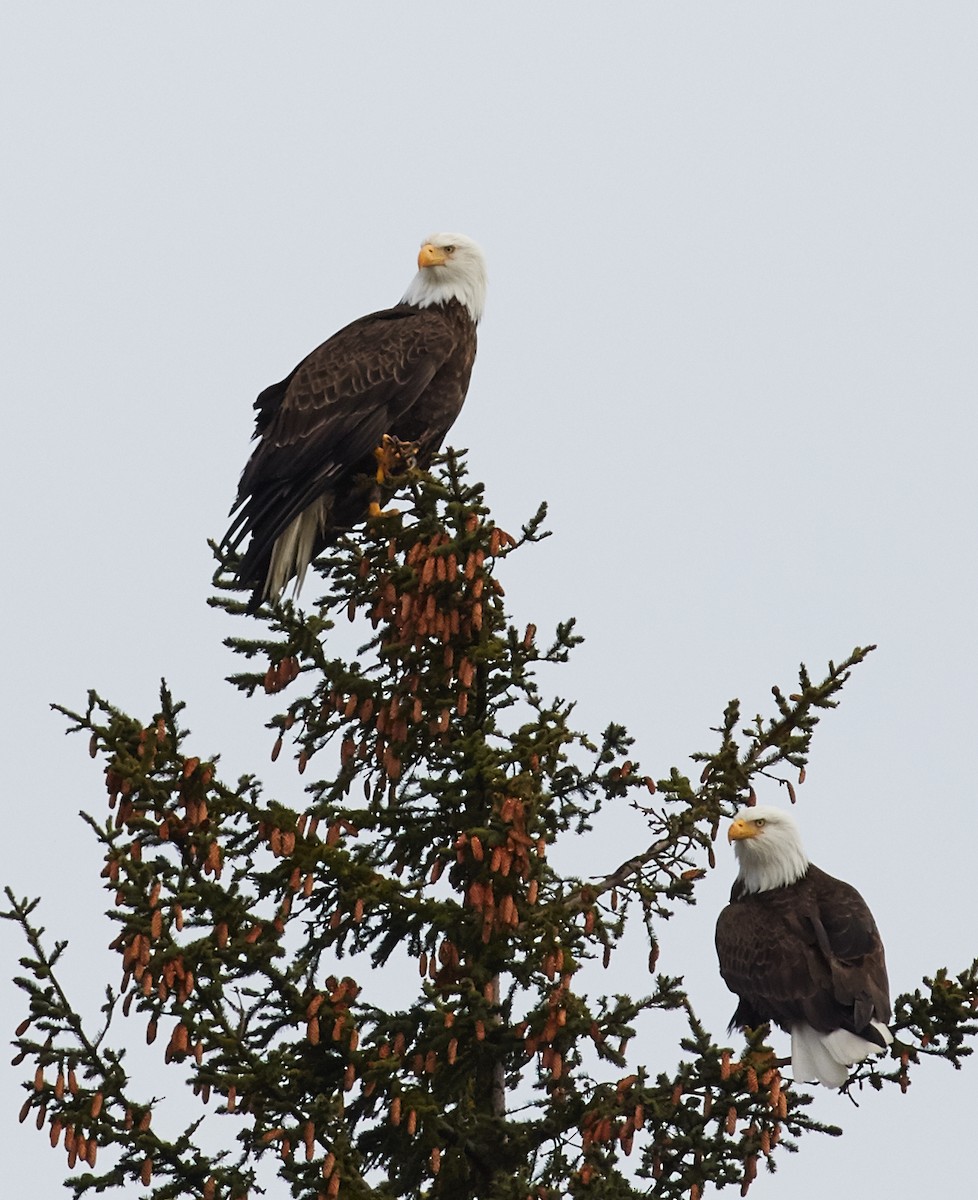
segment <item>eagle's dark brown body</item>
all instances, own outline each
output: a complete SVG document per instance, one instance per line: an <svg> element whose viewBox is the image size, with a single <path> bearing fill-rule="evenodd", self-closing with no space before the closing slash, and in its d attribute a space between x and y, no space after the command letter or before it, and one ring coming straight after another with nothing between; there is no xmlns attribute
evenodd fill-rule
<svg viewBox="0 0 978 1200"><path fill-rule="evenodd" d="M476 323L465 305L454 299L427 307L403 304L368 315L345 327L312 352L284 380L265 389L255 402L257 445L241 477L234 509L238 511L224 544L233 551L250 533L250 541L237 569L238 581L254 588L252 607L256 608L266 592L269 568L276 542L303 512L322 501L321 518L316 521L313 556L365 517L375 484L376 463L372 453L386 435L418 445L417 465L428 466L462 407L476 353Z"/></svg>
<svg viewBox="0 0 978 1200"><path fill-rule="evenodd" d="M884 1047L884 1039L872 1021L887 1023L892 1015L883 947L877 927L865 901L853 887L810 865L805 875L793 884L747 894L739 880L717 922L716 941L721 973L729 988L740 997L731 1025L754 1028L771 1020L786 1030L802 1021L823 1034L842 1028Z"/></svg>

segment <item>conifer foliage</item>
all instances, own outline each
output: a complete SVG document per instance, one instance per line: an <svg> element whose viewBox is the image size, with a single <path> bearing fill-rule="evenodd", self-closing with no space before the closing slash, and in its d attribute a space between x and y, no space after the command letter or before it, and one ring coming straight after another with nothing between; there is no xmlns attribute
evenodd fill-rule
<svg viewBox="0 0 978 1200"><path fill-rule="evenodd" d="M459 460L450 453L435 473L404 480L404 511L372 521L319 565L326 596L307 613L288 602L251 617L220 570L217 604L241 619L242 634L228 643L251 667L232 679L241 690L282 696L268 739L272 757L292 752L300 778L287 796L270 798L253 775L229 784L195 754L178 704L164 688L158 713L135 721L93 693L84 712L65 714L103 762L108 811L85 817L102 846L122 983L109 987L97 1027L76 1011L57 976L64 943L47 948L31 902L9 895L6 916L20 924L29 944L21 980L30 1012L16 1032L17 1061L31 1064L21 1119L32 1118L66 1157L75 1196L114 1188L145 1196L245 1200L279 1176L294 1197L538 1200L561 1197L699 1197L709 1185L735 1184L744 1195L758 1169L808 1130L834 1131L810 1115L811 1095L785 1080L761 1029L736 1050L720 1046L698 1020L679 977L656 974L657 934L677 903L693 902L722 818L749 799L758 775L779 778L790 792L803 773L814 725L869 649L858 649L816 683L802 667L796 691L774 690L774 715L743 723L737 701L729 703L695 785L675 769L655 782L641 767L620 724L591 739L571 727L571 703L543 694L537 668L563 662L578 639L570 621L548 637L509 622L501 580L507 558L542 537L543 509L514 537L497 527ZM858 1068L852 1083L907 1086L909 1067L926 1053L960 1063L974 1029L978 965L954 978L943 971L897 1004L893 1058ZM615 820L623 805L642 813L650 833L642 850L576 879L550 865L554 846ZM173 1077L167 1090L192 1089L178 1117L126 1068L125 1042L146 1035ZM675 1062L650 1064L635 1031L640 1016L678 1009L687 1027ZM649 950L647 995L626 995L617 949L630 918L643 924ZM333 656L345 620L363 632L356 662Z"/></svg>

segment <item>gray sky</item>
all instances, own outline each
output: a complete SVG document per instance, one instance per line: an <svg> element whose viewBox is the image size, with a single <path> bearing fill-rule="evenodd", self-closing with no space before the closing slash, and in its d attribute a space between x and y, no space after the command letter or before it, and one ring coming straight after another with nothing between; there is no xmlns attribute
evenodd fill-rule
<svg viewBox="0 0 978 1200"><path fill-rule="evenodd" d="M488 252L491 291L472 388L455 432L502 525L515 528L548 498L554 538L514 559L504 579L514 616L546 626L574 614L588 640L551 686L579 699L578 726L596 732L612 717L629 725L645 769L659 775L716 741L710 730L733 694L751 711L770 711L770 684L792 685L799 660L817 674L857 644L880 643L819 730L797 813L813 860L861 888L883 929L895 993L944 963L959 971L978 951L971 880L975 824L971 763L977 717L975 383L978 9L967 3L769 3L281 5L9 4L0 40L4 426L0 465L7 574L2 727L7 819L0 873L20 894L44 893L43 923L71 941L66 977L93 1011L105 978L118 982L94 846L75 813L102 806L101 774L46 706L52 699L80 706L91 686L134 715L152 715L161 674L188 703L196 753L223 752L225 775L256 769L288 800L295 777L270 771L257 712L225 685L227 623L204 606L212 567L204 539L221 534L250 439L253 397L342 324L401 296L422 237L439 228L469 232ZM926 1195L935 1182L924 1147L938 1139L942 1172L967 1169L973 1114L955 1107L975 1078L937 1062L917 1071L909 1095L866 1096L860 1108L825 1092L815 1115L846 1126L843 1140L809 1137L751 1197L854 1195L865 1179L879 1196ZM685 975L699 1013L719 1034L735 1003L716 974L711 927L734 872L725 845L696 909L664 929L661 970ZM65 1161L30 1124L14 1128L20 1071L2 1069L0 1095L11 1194L57 1197ZM587 857L611 868L630 852L635 834L610 821ZM0 983L0 1029L11 1032L24 1012L19 992ZM4 928L0 948L12 974L21 944ZM617 985L646 987L640 969Z"/></svg>

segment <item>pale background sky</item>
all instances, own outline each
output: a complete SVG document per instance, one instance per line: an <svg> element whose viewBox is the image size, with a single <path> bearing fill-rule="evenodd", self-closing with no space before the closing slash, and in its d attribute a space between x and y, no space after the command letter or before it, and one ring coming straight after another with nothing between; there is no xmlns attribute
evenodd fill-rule
<svg viewBox="0 0 978 1200"><path fill-rule="evenodd" d="M8 4L0 21L2 358L5 603L2 699L5 826L0 874L20 894L43 894L42 923L72 941L65 977L91 1012L118 973L92 839L74 814L103 806L101 772L46 706L53 700L81 706L90 685L136 716L152 715L161 674L188 703L196 753L222 752L225 776L255 769L294 804L300 791L290 771L271 772L259 712L225 686L227 622L205 606L212 566L205 538L220 535L249 446L254 395L345 322L399 298L424 234L460 229L484 244L490 266L489 302L469 401L454 431L502 524L514 529L547 498L554 538L514 559L503 578L515 618L545 627L574 614L588 641L549 687L579 699L578 726L596 733L611 718L628 724L645 769L659 775L706 747L729 696L769 713L772 682L790 689L801 659L818 675L857 644L880 643L818 731L797 813L812 859L862 889L884 931L894 993L943 964L959 971L978 953L973 884L976 637L975 454L978 10L973 3L769 3L295 5ZM959 1075L942 1062L918 1069L908 1095L867 1096L859 1109L820 1088L816 1116L846 1126L843 1140L812 1137L750 1191L756 1197L926 1196L971 1167L978 1061ZM725 844L696 908L663 930L662 970L686 976L694 1005L719 1036L735 1004L716 973L711 929L734 872ZM30 1123L16 1127L21 1070L0 1069L5 1192L58 1197L65 1160ZM635 830L610 818L586 858L609 869L634 849ZM25 1011L18 991L0 981L0 1033L11 1033ZM23 948L6 926L0 936L6 978ZM667 1070L676 1054L669 1041L650 1043L649 1065ZM642 954L632 973L606 986L646 989Z"/></svg>

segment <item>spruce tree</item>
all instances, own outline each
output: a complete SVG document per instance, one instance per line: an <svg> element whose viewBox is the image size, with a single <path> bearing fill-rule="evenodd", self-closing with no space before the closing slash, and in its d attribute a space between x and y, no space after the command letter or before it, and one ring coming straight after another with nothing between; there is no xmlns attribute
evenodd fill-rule
<svg viewBox="0 0 978 1200"><path fill-rule="evenodd" d="M247 668L231 680L243 692L282 696L268 739L272 755L294 753L299 778L288 795L271 797L253 774L229 783L195 753L180 704L163 687L158 713L138 721L92 692L82 713L61 709L103 764L108 810L84 817L101 845L122 983L108 986L100 1020L78 1012L57 978L64 942L49 949L35 921L36 902L6 896L29 944L20 980L30 1011L16 1032L17 1062L30 1064L23 1110L66 1156L74 1195L116 1189L147 1196L240 1200L260 1192L303 1197L523 1200L565 1197L700 1197L709 1185L748 1188L758 1169L810 1131L839 1132L816 1120L809 1091L786 1080L761 1028L728 1048L698 1021L677 960L657 974L657 932L678 903L694 903L721 821L752 796L758 776L779 778L790 793L804 773L814 726L872 647L858 648L816 682L803 667L790 695L774 687L772 715L744 721L737 700L726 707L696 782L676 770L656 781L644 773L623 724L591 737L572 728L572 703L542 693L538 667L563 663L579 639L571 620L549 635L510 623L501 582L507 558L543 537L543 509L514 537L497 526L460 461L450 453L432 474L402 480L401 511L372 521L317 564L324 597L307 610L287 601L250 616L223 563L214 602L241 621L230 646ZM849 1083L906 1088L912 1064L937 1055L959 1066L977 1026L978 963L954 977L943 970L897 1001L891 1057L859 1066ZM624 804L643 814L649 837L642 849L581 879L555 869L551 851L614 820ZM144 1034L170 1068L171 1089L190 1088L183 1125L154 1121L155 1095L127 1070L125 1043ZM686 1028L670 1069L649 1066L633 1027L647 1010L678 1010ZM635 921L648 941L648 994L623 992L617 947ZM334 656L341 621L363 630L356 661ZM599 968L608 982L601 995L588 982ZM401 968L416 963L412 986Z"/></svg>

